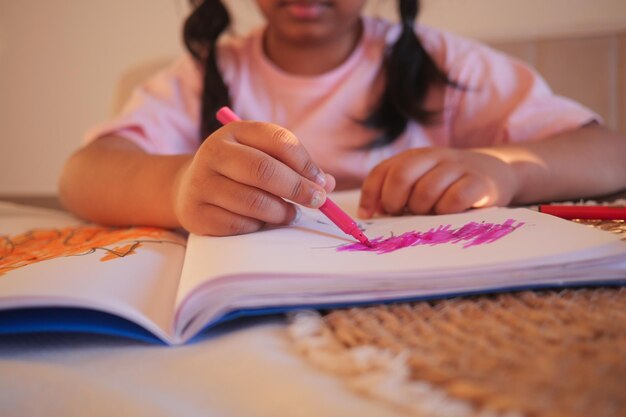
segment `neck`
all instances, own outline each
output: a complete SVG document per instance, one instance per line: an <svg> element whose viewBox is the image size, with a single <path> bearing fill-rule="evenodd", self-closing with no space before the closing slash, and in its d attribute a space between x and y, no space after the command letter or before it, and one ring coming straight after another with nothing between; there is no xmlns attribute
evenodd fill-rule
<svg viewBox="0 0 626 417"><path fill-rule="evenodd" d="M339 66L348 59L356 47L362 34L362 23L358 23L353 30L349 31L334 39L324 42L295 42L281 37L270 30L266 30L264 37L264 51L267 57L277 66L284 71L296 75L311 76L323 74Z"/></svg>

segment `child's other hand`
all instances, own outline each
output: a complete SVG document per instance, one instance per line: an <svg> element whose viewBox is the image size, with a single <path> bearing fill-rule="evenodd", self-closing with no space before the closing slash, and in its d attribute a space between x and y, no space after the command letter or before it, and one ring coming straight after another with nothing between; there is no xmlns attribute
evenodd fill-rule
<svg viewBox="0 0 626 417"><path fill-rule="evenodd" d="M173 197L176 216L183 227L193 233L220 236L241 234L255 231L267 224L290 224L299 213L293 203L286 202L283 198L308 207L317 208L325 201L327 192L331 192L335 185L335 178L322 172L315 164L297 138L289 131L276 125L266 123L245 121L230 123L215 132L206 139L194 156L179 172Z"/></svg>
<svg viewBox="0 0 626 417"><path fill-rule="evenodd" d="M391 214L403 214L406 210L415 214L435 213L440 214L461 212L474 207L503 206L511 202L518 189L518 181L512 166L498 158L480 150L461 150L445 148L425 148L406 151L384 161L373 169L363 183L359 212L359 217L368 218L381 211Z"/></svg>

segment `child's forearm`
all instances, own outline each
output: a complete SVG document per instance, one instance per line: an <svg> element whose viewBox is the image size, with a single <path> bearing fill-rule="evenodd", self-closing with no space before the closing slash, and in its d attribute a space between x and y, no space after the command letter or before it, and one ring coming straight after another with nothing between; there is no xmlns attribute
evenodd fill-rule
<svg viewBox="0 0 626 417"><path fill-rule="evenodd" d="M522 204L604 195L620 191L626 187L626 138L599 125L593 124L543 140L521 144L481 149L479 151L495 156L511 164L518 178L519 188L513 199L513 203Z"/></svg>
<svg viewBox="0 0 626 417"><path fill-rule="evenodd" d="M180 227L174 211L175 185L179 172L191 159L191 155L164 156L147 154L134 144L120 137L101 138L78 151L66 163L59 183L59 196L63 204L70 210L79 216L94 222L115 225L149 225L167 227Z"/></svg>

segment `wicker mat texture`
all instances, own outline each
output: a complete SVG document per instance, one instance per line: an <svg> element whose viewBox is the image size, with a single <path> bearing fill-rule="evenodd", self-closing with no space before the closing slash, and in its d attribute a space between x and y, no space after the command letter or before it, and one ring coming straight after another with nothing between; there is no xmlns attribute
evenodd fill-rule
<svg viewBox="0 0 626 417"><path fill-rule="evenodd" d="M531 291L369 307L335 310L321 316L313 313L294 315L290 330L297 349L316 364L345 377L347 382L363 394L384 401L413 416L506 416L593 417L626 416L626 287ZM618 221L591 222L594 226L626 236L626 223Z"/></svg>

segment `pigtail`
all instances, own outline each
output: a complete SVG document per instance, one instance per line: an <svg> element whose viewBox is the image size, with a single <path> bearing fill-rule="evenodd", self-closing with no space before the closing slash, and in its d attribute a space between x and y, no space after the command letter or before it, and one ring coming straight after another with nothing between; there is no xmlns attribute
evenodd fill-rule
<svg viewBox="0 0 626 417"><path fill-rule="evenodd" d="M229 92L217 65L217 53L216 49L217 40L230 24L230 17L227 10L220 0L189 0L194 10L185 22L183 32L184 42L187 48L194 58L204 64L204 85L201 99L200 128L199 134L203 140L221 126L214 116L219 108L230 104Z"/></svg>
<svg viewBox="0 0 626 417"><path fill-rule="evenodd" d="M381 136L370 144L371 148L387 145L399 137L406 128L409 120L414 120L423 124L431 124L437 122L440 111L425 108L424 103L429 89L435 84L454 85L436 65L425 49L414 31L414 23L419 13L420 5L419 0L399 0L399 8L402 30L400 36L388 51L383 64L385 75L385 88L379 101L372 113L365 119L364 124L368 127L381 131Z"/></svg>

